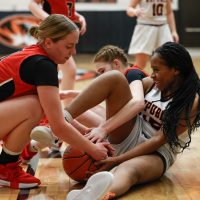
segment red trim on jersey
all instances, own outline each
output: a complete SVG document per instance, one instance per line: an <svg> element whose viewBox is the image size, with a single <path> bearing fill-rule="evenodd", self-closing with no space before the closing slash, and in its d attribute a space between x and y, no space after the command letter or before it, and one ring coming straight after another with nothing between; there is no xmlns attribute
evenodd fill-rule
<svg viewBox="0 0 200 200"><path fill-rule="evenodd" d="M143 70L138 67L137 65L133 65L133 66L127 68L125 72L124 73L125 77L129 71L134 70L139 70L145 74L147 76L149 76L149 74Z"/></svg>
<svg viewBox="0 0 200 200"><path fill-rule="evenodd" d="M34 94L38 91L36 91L36 86L34 85L28 84L21 80L20 75L19 73L22 62L27 58L31 56L38 55L43 55L48 57L48 56L42 47L38 44L37 45L33 45L23 49L23 50L16 52L12 54L7 57L3 58L0 62L0 86L7 82L11 80L15 81L14 82L15 89L13 94L10 96L8 97L10 98L27 94Z"/></svg>
<svg viewBox="0 0 200 200"><path fill-rule="evenodd" d="M72 20L73 22L75 19L75 1L77 0L46 0L49 4L51 8L51 14L62 14L66 16Z"/></svg>

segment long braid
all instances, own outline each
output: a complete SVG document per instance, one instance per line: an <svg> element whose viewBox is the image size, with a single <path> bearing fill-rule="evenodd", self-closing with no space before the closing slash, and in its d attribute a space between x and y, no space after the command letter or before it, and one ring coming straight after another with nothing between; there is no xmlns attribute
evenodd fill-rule
<svg viewBox="0 0 200 200"><path fill-rule="evenodd" d="M190 121L191 115L191 111L195 98L198 93L200 98L200 81L198 76L195 70L191 57L187 50L181 45L176 43L171 42L167 42L156 50L155 53L158 53L160 56L166 63L169 67L177 69L180 73L181 78L182 80L182 84L180 88L176 91L171 102L167 106L162 118L163 126L163 131L167 138L169 144L174 151L177 146L181 147L182 151L190 145L191 139L191 134L196 128L200 126L200 99L199 97L198 110L195 114L195 120L191 125ZM187 133L189 137L189 141L184 144L185 145L181 144L176 133L176 128L181 119L185 119L187 128Z"/></svg>

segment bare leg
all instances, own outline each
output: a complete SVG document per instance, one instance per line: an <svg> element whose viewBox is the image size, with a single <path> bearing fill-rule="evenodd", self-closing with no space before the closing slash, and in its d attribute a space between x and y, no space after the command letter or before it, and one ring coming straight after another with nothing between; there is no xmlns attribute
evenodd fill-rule
<svg viewBox="0 0 200 200"><path fill-rule="evenodd" d="M144 69L146 67L147 63L149 60L149 55L142 53L138 53L140 54L136 54L135 57L135 63L140 69Z"/></svg>
<svg viewBox="0 0 200 200"><path fill-rule="evenodd" d="M96 127L100 125L101 123L101 122L105 121L106 118L105 113L106 111L104 107L100 105L98 105L93 108L85 112L76 118L76 120L77 120L81 123L87 127Z"/></svg>
<svg viewBox="0 0 200 200"><path fill-rule="evenodd" d="M43 112L38 99L37 97L33 95L28 95L30 96L25 96L9 100L4 101L0 103L0 139L4 140L4 145L11 151L16 152L20 152L29 141L30 139L30 133L33 128L38 124L43 115Z"/></svg>
<svg viewBox="0 0 200 200"><path fill-rule="evenodd" d="M111 70L113 71L107 72L94 79L94 81L75 98L66 108L71 114L74 118L75 118L87 110L91 108L92 108L100 103L105 100L106 102L106 118L108 119L121 109L132 97L129 85L124 75L117 71ZM118 143L125 139L132 129L133 125L132 121L129 121L111 133L110 135L114 134L117 139L115 142ZM128 133L123 135L121 133L123 129L123 133Z"/></svg>
<svg viewBox="0 0 200 200"><path fill-rule="evenodd" d="M155 180L161 177L163 172L164 168L163 162L159 156L155 155L145 155L147 156L142 156L134 158L123 163L118 166L111 171L114 175L114 181L110 189L110 191L115 193L117 197L123 194L129 190L133 185L149 182Z"/></svg>

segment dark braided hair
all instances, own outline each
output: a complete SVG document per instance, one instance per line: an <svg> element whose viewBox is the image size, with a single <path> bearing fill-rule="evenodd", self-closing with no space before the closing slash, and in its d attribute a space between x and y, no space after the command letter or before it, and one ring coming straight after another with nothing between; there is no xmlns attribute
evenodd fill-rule
<svg viewBox="0 0 200 200"><path fill-rule="evenodd" d="M191 134L196 128L200 126L200 81L197 73L194 67L191 56L185 48L180 44L172 42L168 42L163 45L155 50L154 54L159 54L160 58L164 60L166 64L169 68L174 68L179 71L182 82L180 87L173 94L172 101L169 103L164 112L162 120L163 126L163 131L167 138L169 144L173 151L174 151L176 147L181 147L182 151L190 145L191 139ZM181 119L186 121L187 133L189 137L189 141L184 144L181 143L176 133L176 129L179 124ZM198 93L199 97L198 108L193 124L190 123L190 118L195 116L191 116L191 111L195 98Z"/></svg>

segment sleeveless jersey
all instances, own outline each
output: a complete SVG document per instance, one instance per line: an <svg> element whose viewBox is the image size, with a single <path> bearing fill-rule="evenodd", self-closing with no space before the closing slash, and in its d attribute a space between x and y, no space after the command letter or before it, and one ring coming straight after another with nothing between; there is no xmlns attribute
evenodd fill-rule
<svg viewBox="0 0 200 200"><path fill-rule="evenodd" d="M138 24L142 24L157 25L162 25L167 23L167 0L141 0L139 4L140 7L144 9L144 15L142 16L138 16L137 19Z"/></svg>
<svg viewBox="0 0 200 200"><path fill-rule="evenodd" d="M142 128L142 132L146 138L150 138L160 129L162 125L162 121L161 120L164 110L165 110L168 103L172 101L172 99L170 99L166 101L162 101L161 98L161 91L160 91L154 86L145 96L145 108L143 112L142 112L140 116L142 119L143 123ZM174 153L168 143L166 143L159 148L158 153L160 149L161 150L165 149L165 151L168 151L168 155L170 155L168 159L172 161L170 162L173 163L175 159L177 153L179 153L180 149L177 147ZM180 135L179 138L180 142L183 144L188 141L189 141L188 135L186 134L187 130L186 132Z"/></svg>
<svg viewBox="0 0 200 200"><path fill-rule="evenodd" d="M66 16L72 20L72 21L76 20L75 17L75 0L44 0L43 6L43 10L47 12L49 14L62 14Z"/></svg>
<svg viewBox="0 0 200 200"><path fill-rule="evenodd" d="M33 85L25 83L20 77L19 70L20 72L20 67L23 61L27 58L31 56L38 55L42 55L48 57L48 56L41 46L37 44L38 45L33 45L23 49L23 50L14 53L4 58L0 61L0 101L2 101L8 98L10 98L27 94L35 94L36 92L36 87ZM14 91L11 91L11 87L12 89Z"/></svg>

